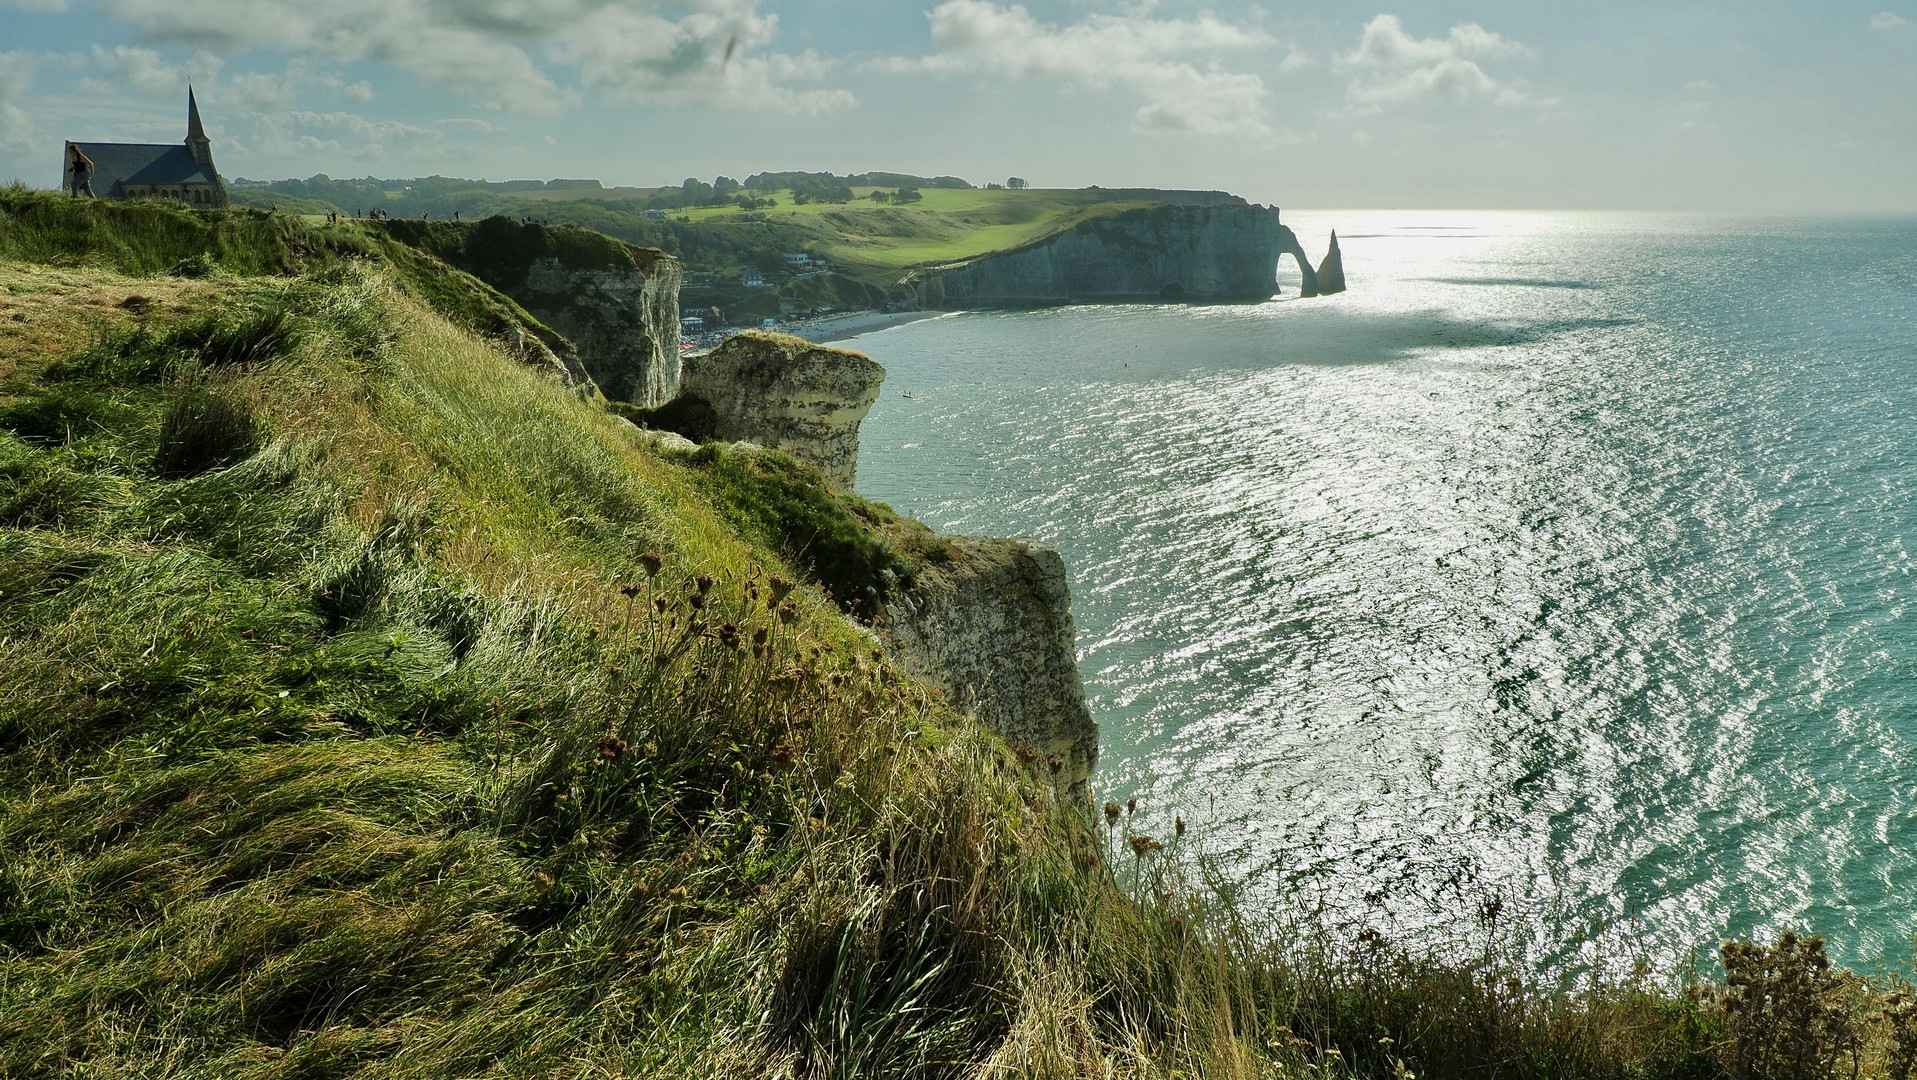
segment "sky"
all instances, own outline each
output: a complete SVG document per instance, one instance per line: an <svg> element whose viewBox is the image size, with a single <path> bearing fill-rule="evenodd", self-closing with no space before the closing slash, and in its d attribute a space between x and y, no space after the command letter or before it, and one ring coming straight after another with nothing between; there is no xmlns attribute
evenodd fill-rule
<svg viewBox="0 0 1917 1080"><path fill-rule="evenodd" d="M787 169L955 174L980 184L1018 174L1039 187L1138 186L1221 189L1282 207L1691 210L1776 213L1917 212L1917 0L1717 3L1393 0L1386 6L1162 0L689 0L0 0L0 179L56 186L63 140L174 142L184 137L185 86L194 84L222 173L256 180L313 176L581 178L645 186Z"/></svg>

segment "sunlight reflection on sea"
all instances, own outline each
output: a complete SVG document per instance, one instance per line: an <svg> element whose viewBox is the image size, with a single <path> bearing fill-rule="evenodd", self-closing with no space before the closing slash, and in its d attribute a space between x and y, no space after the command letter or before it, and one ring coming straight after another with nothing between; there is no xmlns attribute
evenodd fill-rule
<svg viewBox="0 0 1917 1080"><path fill-rule="evenodd" d="M1917 907L1897 886L1917 874L1917 782L1908 533L1917 405L1917 221L1880 219L1773 221L1640 216L1410 213L1287 214L1315 256L1338 227L1352 291L1340 297L1298 301L1292 272L1283 298L1257 306L1084 308L954 316L857 339L890 373L861 439L860 490L948 531L1034 536L1058 545L1071 569L1082 673L1105 738L1097 791L1141 798L1144 829L1163 831L1175 810L1245 888L1401 933L1460 925L1492 894L1539 913L1538 951L1568 959L1596 926L1657 947L1666 962L1727 935L1810 928L1853 964L1907 951Z"/></svg>

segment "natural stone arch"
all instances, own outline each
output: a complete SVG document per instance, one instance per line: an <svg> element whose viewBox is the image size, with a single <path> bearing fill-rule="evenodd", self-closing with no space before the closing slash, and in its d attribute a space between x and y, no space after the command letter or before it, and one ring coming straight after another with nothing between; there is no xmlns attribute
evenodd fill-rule
<svg viewBox="0 0 1917 1080"><path fill-rule="evenodd" d="M1280 257L1288 253L1295 259L1301 274L1301 297L1314 297L1320 294L1318 276L1295 234L1288 227L1284 227L1282 232Z"/></svg>

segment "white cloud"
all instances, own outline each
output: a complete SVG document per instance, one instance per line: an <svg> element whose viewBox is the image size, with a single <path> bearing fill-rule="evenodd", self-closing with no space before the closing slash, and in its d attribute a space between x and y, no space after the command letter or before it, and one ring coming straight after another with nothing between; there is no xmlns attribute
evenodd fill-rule
<svg viewBox="0 0 1917 1080"><path fill-rule="evenodd" d="M1355 51L1335 58L1335 69L1352 75L1346 98L1362 112L1376 112L1390 105L1429 100L1481 100L1513 105L1528 100L1529 96L1522 84L1500 81L1486 72L1479 62L1529 53L1523 45L1469 22L1453 26L1446 37L1419 39L1406 32L1399 16L1379 13L1364 28Z"/></svg>
<svg viewBox="0 0 1917 1080"><path fill-rule="evenodd" d="M289 110L267 114L255 114L240 118L225 131L216 133L216 153L230 157L307 162L318 159L336 163L377 163L392 160L397 150L409 165L434 157L443 145L443 134L435 129L392 121L369 120L355 113Z"/></svg>
<svg viewBox="0 0 1917 1080"><path fill-rule="evenodd" d="M1673 107L1671 116L1663 125L1664 130L1675 133L1691 133L1716 130L1716 125L1709 120L1715 108L1712 102L1699 100L1686 100L1678 103Z"/></svg>
<svg viewBox="0 0 1917 1080"><path fill-rule="evenodd" d="M68 64L83 72L85 77L97 87L116 89L124 85L145 98L168 99L183 95L190 80L203 87L213 81L224 65L219 58L203 51L197 53L182 65L168 64L156 50L121 45L109 50L95 44L89 57L68 56Z"/></svg>
<svg viewBox="0 0 1917 1080"><path fill-rule="evenodd" d="M343 0L297 5L271 0L97 0L106 13L131 22L149 40L182 43L226 56L265 46L318 60L379 63L409 71L424 81L469 94L476 108L548 114L578 103L578 93L562 87L541 61L576 65L587 88L633 98L654 98L817 111L850 103L844 91L791 91L779 83L823 66L816 58L793 58L755 52L770 41L777 19L757 12L761 0Z"/></svg>
<svg viewBox="0 0 1917 1080"><path fill-rule="evenodd" d="M29 94L37 66L35 58L30 54L23 52L0 52L0 149L13 150L23 149L31 144L34 131L29 111L22 107Z"/></svg>
<svg viewBox="0 0 1917 1080"><path fill-rule="evenodd" d="M1870 26L1876 29L1889 29L1909 24L1908 20L1894 12L1888 11L1883 11L1871 17L1869 21Z"/></svg>
<svg viewBox="0 0 1917 1080"><path fill-rule="evenodd" d="M483 134L503 133L509 130L507 127L478 118L446 118L435 121L435 126L446 129L470 131Z"/></svg>
<svg viewBox="0 0 1917 1080"><path fill-rule="evenodd" d="M894 72L987 73L1016 78L1051 78L1096 90L1122 85L1147 98L1134 117L1140 130L1193 132L1216 135L1270 135L1265 105L1270 93L1258 75L1222 70L1216 62L1220 53L1268 48L1274 44L1264 32L1235 25L1208 15L1192 19L1151 19L1149 3L1123 15L1095 15L1068 27L1039 23L1022 4L1001 5L987 0L947 0L928 13L936 52L928 57L887 59L876 66ZM1194 54L1207 60L1203 68L1184 58Z"/></svg>
<svg viewBox="0 0 1917 1080"><path fill-rule="evenodd" d="M289 71L278 75L255 72L237 74L228 79L218 100L229 108L235 107L248 112L270 112L287 108L296 100L300 80L296 71Z"/></svg>
<svg viewBox="0 0 1917 1080"><path fill-rule="evenodd" d="M776 36L777 16L760 16L748 3L732 11L694 12L674 21L648 11L608 6L582 19L576 32L550 50L552 58L576 67L586 88L625 99L705 102L736 107L765 107L793 113L817 114L856 105L856 99L845 90L797 90L783 84L820 79L833 65L810 51L798 56L759 51Z"/></svg>

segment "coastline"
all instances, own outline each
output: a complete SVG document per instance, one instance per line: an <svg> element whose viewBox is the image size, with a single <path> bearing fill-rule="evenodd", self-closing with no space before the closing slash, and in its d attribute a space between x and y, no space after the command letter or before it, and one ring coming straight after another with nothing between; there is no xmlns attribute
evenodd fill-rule
<svg viewBox="0 0 1917 1080"><path fill-rule="evenodd" d="M907 311L887 312L876 310L865 310L828 316L814 320L796 321L779 329L783 332L817 344L823 344L848 340L866 334L913 322L955 314L947 311Z"/></svg>

